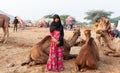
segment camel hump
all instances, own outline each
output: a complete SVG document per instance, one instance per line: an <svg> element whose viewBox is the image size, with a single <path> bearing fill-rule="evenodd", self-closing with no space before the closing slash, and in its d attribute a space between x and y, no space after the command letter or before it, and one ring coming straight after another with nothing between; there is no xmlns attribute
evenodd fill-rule
<svg viewBox="0 0 120 73"><path fill-rule="evenodd" d="M0 14L0 18L6 18L4 19L10 20L10 17L6 16L8 15Z"/></svg>
<svg viewBox="0 0 120 73"><path fill-rule="evenodd" d="M43 43L47 40L50 40L51 38L51 36L49 35L45 36L41 41L41 43Z"/></svg>
<svg viewBox="0 0 120 73"><path fill-rule="evenodd" d="M47 36L46 35L44 39L49 38L52 36L48 35Z"/></svg>

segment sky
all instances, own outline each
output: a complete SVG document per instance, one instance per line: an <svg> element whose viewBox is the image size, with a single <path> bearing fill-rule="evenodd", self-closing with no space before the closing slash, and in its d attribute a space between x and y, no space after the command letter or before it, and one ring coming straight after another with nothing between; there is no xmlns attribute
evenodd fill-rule
<svg viewBox="0 0 120 73"><path fill-rule="evenodd" d="M118 0L0 0L0 10L4 11L5 12L14 16L19 16L23 19L33 20L37 20L41 18L46 15L51 14L56 14L60 15L65 14L73 16L73 17L77 19L76 20L81 22L85 21L84 18L84 17L88 16L85 13L91 10L100 10L111 11L115 13L113 14L112 14L111 18L113 18L119 16L120 16L120 1Z"/></svg>

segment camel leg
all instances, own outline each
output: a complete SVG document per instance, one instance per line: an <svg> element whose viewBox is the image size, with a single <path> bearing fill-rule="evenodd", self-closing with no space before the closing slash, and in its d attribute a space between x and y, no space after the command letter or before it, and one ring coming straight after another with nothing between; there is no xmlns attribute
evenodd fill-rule
<svg viewBox="0 0 120 73"><path fill-rule="evenodd" d="M64 51L64 60L68 60L69 59L69 55L70 51L66 49Z"/></svg>
<svg viewBox="0 0 120 73"><path fill-rule="evenodd" d="M88 58L86 61L86 68L93 69L97 69L98 67L98 63L96 62L98 62L96 58L93 56L89 57Z"/></svg>
<svg viewBox="0 0 120 73"><path fill-rule="evenodd" d="M76 73L79 69L78 64L77 62L79 61L75 61L75 71Z"/></svg>
<svg viewBox="0 0 120 73"><path fill-rule="evenodd" d="M101 37L100 36L96 36L96 38L98 41L98 46L100 47L102 45L101 41Z"/></svg>
<svg viewBox="0 0 120 73"><path fill-rule="evenodd" d="M118 53L109 53L108 56L116 57L120 57L120 54Z"/></svg>
<svg viewBox="0 0 120 73"><path fill-rule="evenodd" d="M101 44L101 37L97 37L99 44L100 46Z"/></svg>
<svg viewBox="0 0 120 73"><path fill-rule="evenodd" d="M39 64L46 64L48 60L48 55L44 54L46 53L41 53L41 56L35 60L31 62L30 63L29 65L31 66Z"/></svg>
<svg viewBox="0 0 120 73"><path fill-rule="evenodd" d="M77 56L77 54L70 54L70 50L66 50L65 48L64 53L64 60L68 60L74 58L78 57ZM69 49L69 48L68 47L68 49Z"/></svg>
<svg viewBox="0 0 120 73"><path fill-rule="evenodd" d="M0 41L0 42L4 42L6 33L5 32L5 28L3 26L2 30L3 29L4 36L3 37Z"/></svg>
<svg viewBox="0 0 120 73"><path fill-rule="evenodd" d="M7 43L5 42L7 41L9 36L9 31L7 26L5 29L4 27L4 39L3 43Z"/></svg>
<svg viewBox="0 0 120 73"><path fill-rule="evenodd" d="M77 54L67 54L65 55L64 53L64 60L67 60L72 59L77 57Z"/></svg>
<svg viewBox="0 0 120 73"><path fill-rule="evenodd" d="M108 45L108 48L113 51L115 52L116 50L112 48Z"/></svg>
<svg viewBox="0 0 120 73"><path fill-rule="evenodd" d="M112 44L109 44L109 41L107 44L107 42L103 37L104 43L105 41L107 48L108 46L108 49L114 52L117 51L109 46Z"/></svg>
<svg viewBox="0 0 120 73"><path fill-rule="evenodd" d="M75 62L75 71L76 73L79 69L77 64Z"/></svg>
<svg viewBox="0 0 120 73"><path fill-rule="evenodd" d="M72 59L77 57L77 54L69 54L68 59Z"/></svg>
<svg viewBox="0 0 120 73"><path fill-rule="evenodd" d="M48 57L45 53L43 57L43 55L35 61L37 65L38 64L46 64L48 60Z"/></svg>

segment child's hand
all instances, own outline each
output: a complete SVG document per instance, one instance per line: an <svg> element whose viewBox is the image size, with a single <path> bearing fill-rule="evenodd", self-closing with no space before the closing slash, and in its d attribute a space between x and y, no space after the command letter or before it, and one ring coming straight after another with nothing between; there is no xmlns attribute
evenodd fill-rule
<svg viewBox="0 0 120 73"><path fill-rule="evenodd" d="M52 36L52 41L54 42L58 41L53 37Z"/></svg>
<svg viewBox="0 0 120 73"><path fill-rule="evenodd" d="M54 37L52 37L52 41L56 43L55 44L59 45L57 44L59 44L59 40L58 42Z"/></svg>
<svg viewBox="0 0 120 73"><path fill-rule="evenodd" d="M58 45L60 42L58 41L54 42Z"/></svg>

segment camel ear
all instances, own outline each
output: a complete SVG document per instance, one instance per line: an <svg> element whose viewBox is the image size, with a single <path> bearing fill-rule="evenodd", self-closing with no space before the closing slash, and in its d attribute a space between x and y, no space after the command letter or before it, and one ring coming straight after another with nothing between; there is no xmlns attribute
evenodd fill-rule
<svg viewBox="0 0 120 73"><path fill-rule="evenodd" d="M77 32L76 31L75 27L73 30L73 33Z"/></svg>
<svg viewBox="0 0 120 73"><path fill-rule="evenodd" d="M77 28L72 29L75 31L76 29Z"/></svg>
<svg viewBox="0 0 120 73"><path fill-rule="evenodd" d="M80 28L75 28L78 30L80 30Z"/></svg>

